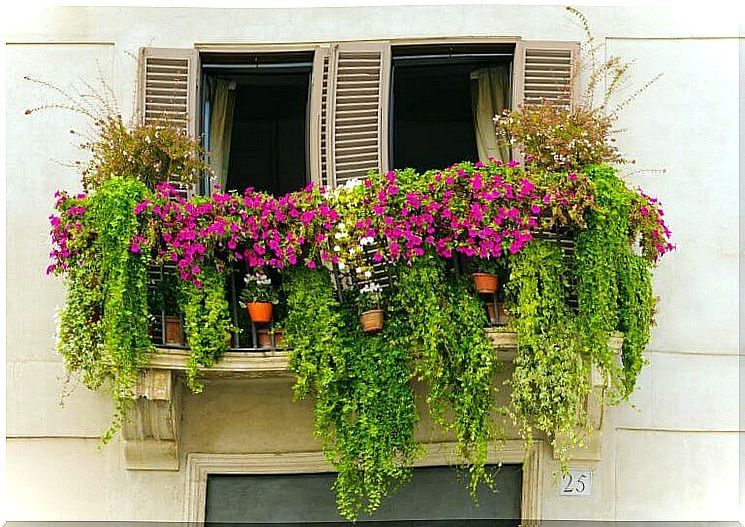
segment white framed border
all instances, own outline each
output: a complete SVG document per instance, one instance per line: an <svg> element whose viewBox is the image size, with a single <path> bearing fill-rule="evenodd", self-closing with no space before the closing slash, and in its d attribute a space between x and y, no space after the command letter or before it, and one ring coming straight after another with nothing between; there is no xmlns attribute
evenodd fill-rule
<svg viewBox="0 0 745 527"><path fill-rule="evenodd" d="M207 481L209 474L288 474L334 472L333 467L320 451L307 452L262 453L250 454L223 454L191 453L187 455L185 475L185 521L201 526L205 520ZM522 464L521 521L524 526L540 520L541 504L543 443L535 440L530 449L526 449L524 442L520 440L507 440L495 445L490 445L487 457L487 464ZM414 465L415 467L452 465L457 461L455 443L433 443L424 445L428 453Z"/></svg>

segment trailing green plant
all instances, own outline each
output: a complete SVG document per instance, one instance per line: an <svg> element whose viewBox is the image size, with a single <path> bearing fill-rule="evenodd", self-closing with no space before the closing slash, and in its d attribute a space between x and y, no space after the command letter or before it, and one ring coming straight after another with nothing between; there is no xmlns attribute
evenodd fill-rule
<svg viewBox="0 0 745 527"><path fill-rule="evenodd" d="M487 323L485 311L473 291L470 280L464 278L456 279L446 272L443 260L430 256L419 258L412 266L399 266L396 271L397 279L388 312L386 334L395 344L411 351L415 378L426 381L429 387L427 401L431 416L435 422L455 435L461 460L469 468L469 490L474 497L479 483L492 483L485 467L488 443L495 437L493 422L495 408L493 379L500 366L495 356L493 347L484 330Z"/></svg>
<svg viewBox="0 0 745 527"><path fill-rule="evenodd" d="M510 259L510 275L505 291L509 312L513 316L512 325L516 332L517 348L513 374L509 382L512 389L509 412L530 443L536 430L546 433L559 456L563 470L566 470L568 448L581 442L586 419L581 403L589 393L589 380L590 362L583 352L582 334L567 304L569 291L568 276L564 251L558 244L547 241L536 240Z"/></svg>
<svg viewBox="0 0 745 527"><path fill-rule="evenodd" d="M197 378L200 368L209 368L218 360L228 348L231 332L237 330L231 323L229 305L226 298L225 277L214 265L209 265L201 270L201 288L188 281L181 281L179 285L179 303L184 315L184 328L189 348L189 358L187 364L187 383L192 392L199 393L203 391L203 385Z"/></svg>
<svg viewBox="0 0 745 527"><path fill-rule="evenodd" d="M298 376L293 392L299 399L311 394L315 397L315 436L322 441L324 454L337 470L337 478L334 484L339 512L352 521L362 512L370 513L378 508L383 497L410 477L412 462L420 451L412 433L417 417L413 394L410 386L409 351L389 338L386 332L373 336L364 336L356 320L356 313L336 300L329 272L298 269L285 274L284 287L288 295L288 313L285 323L285 342L291 348L290 367Z"/></svg>
<svg viewBox="0 0 745 527"><path fill-rule="evenodd" d="M58 349L65 359L68 371L82 371L85 384L94 390L103 386L111 392L115 405L114 421L102 438L103 443L108 442L124 420L133 400L140 369L147 364L153 348L148 333L150 319L147 290L148 285L147 268L149 255L131 251L130 239L143 234L143 227L133 212L135 205L148 196L148 189L139 181L114 177L107 181L94 194L72 198L61 194L56 205L66 212L64 219L58 218L57 240L63 252L73 253L77 265L67 268L68 301L60 317Z"/></svg>
<svg viewBox="0 0 745 527"><path fill-rule="evenodd" d="M643 258L636 254L628 253L619 261L618 272L619 306L619 323L617 329L623 333L622 358L624 373L623 383L624 387L623 396L628 397L633 391L639 374L645 362L643 358L643 352L651 336L650 330L654 323L654 315L657 299L653 294L650 264Z"/></svg>
<svg viewBox="0 0 745 527"><path fill-rule="evenodd" d="M631 243L649 228L639 228L633 214L643 196L629 189L609 166L587 167L586 174L594 181L597 209L588 215L587 229L577 234L574 275L576 282L579 311L578 321L586 341L585 345L594 363L608 373L611 380L611 397L622 399L630 395L643 362L641 353L648 340L655 300L652 293L650 268L657 257L656 251L644 251L641 256L634 253ZM615 363L613 351L608 348L608 337L616 330L623 332L625 337L622 352L622 369ZM641 235L641 246L650 245L646 240L655 237L647 232ZM655 227L655 220L650 220Z"/></svg>

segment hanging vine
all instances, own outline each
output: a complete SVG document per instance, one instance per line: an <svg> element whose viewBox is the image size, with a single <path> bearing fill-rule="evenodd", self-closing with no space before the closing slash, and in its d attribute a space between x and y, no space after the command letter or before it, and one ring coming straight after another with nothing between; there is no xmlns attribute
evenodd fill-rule
<svg viewBox="0 0 745 527"><path fill-rule="evenodd" d="M362 333L353 311L337 302L329 274L325 271L298 270L287 273L285 287L287 293L288 315L285 321L286 343L292 347L290 367L298 376L294 391L297 397L315 396L315 435L322 441L324 453L338 473L334 486L340 514L353 520L361 512L371 513L379 507L382 499L398 485L408 480L411 474L411 465L420 450L412 434L417 420L414 396L409 383L410 373L408 351L390 339L388 333L368 337Z"/></svg>
<svg viewBox="0 0 745 527"><path fill-rule="evenodd" d="M235 329L231 323L230 314L225 285L225 275L214 266L207 266L200 272L201 287L196 287L193 283L186 281L179 281L179 305L184 315L184 328L189 348L189 358L187 364L187 384L193 392L200 393L203 389L202 383L198 381L197 376L201 368L211 367L227 350L231 333Z"/></svg>
<svg viewBox="0 0 745 527"><path fill-rule="evenodd" d="M517 345L514 372L509 382L512 389L510 412L530 443L536 430L547 434L559 455L562 466L566 466L568 449L581 441L582 433L576 429L585 425L585 413L580 403L589 394L589 361L582 348L582 333L569 310L566 301L569 293L564 253L560 245L545 241L535 241L510 260L510 274L506 289L509 313L514 317Z"/></svg>

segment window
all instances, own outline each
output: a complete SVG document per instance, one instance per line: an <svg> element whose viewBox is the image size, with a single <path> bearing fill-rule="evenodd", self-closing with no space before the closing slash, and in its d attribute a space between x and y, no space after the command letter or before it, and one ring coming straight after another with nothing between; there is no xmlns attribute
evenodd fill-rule
<svg viewBox="0 0 745 527"><path fill-rule="evenodd" d="M463 160L485 160L490 156L505 160L509 155L506 149L500 149L494 134L493 117L510 106L512 61L514 44L488 45L400 46L392 49L392 78L390 128L390 154L391 168L414 168L422 172L435 167L444 167Z"/></svg>
<svg viewBox="0 0 745 527"><path fill-rule="evenodd" d="M169 121L194 136L202 134L220 187L241 192L248 186L280 196L313 181L332 188L373 172L405 167L424 170L491 156L507 160L511 153L497 150L492 118L503 109L550 98L567 104L571 101L578 44L565 42L530 42L514 39L462 39L458 42L413 42L366 41L307 45L211 47L205 50L142 48L137 109L145 122ZM234 324L253 329L233 336L233 349L256 349L259 345L258 327L249 324L246 312L236 308L241 286L234 274L228 288ZM211 191L212 182L203 181L199 188L189 188L177 181L171 182L185 194ZM376 276L385 281L386 274L380 267Z"/></svg>
<svg viewBox="0 0 745 527"><path fill-rule="evenodd" d="M217 181L224 190L242 192L247 186L279 196L304 187L309 180L308 143L308 112L313 56L312 52L296 53L254 54L206 54L202 56L203 113L202 121L204 142Z"/></svg>
<svg viewBox="0 0 745 527"><path fill-rule="evenodd" d="M574 69L580 46L572 42L524 41L518 38L481 38L410 42L371 41L313 44L300 51L265 51L272 46L244 46L231 46L228 53L215 46L208 50L148 48L142 50L139 110L145 120L168 118L195 135L199 131L210 132L210 112L215 112L214 85L219 79L234 83L234 125L230 132L231 153L220 161L229 170L222 176L226 187L238 189L247 184L276 194L296 189L308 180L333 187L375 171L409 166L422 170L444 166L460 160L494 156L506 159L511 153L495 150L483 140L493 133L492 113L502 106L515 107L549 98L569 105L576 94ZM207 139L211 151L221 142ZM491 106L479 103L482 98L495 100ZM197 114L202 100L206 106Z"/></svg>

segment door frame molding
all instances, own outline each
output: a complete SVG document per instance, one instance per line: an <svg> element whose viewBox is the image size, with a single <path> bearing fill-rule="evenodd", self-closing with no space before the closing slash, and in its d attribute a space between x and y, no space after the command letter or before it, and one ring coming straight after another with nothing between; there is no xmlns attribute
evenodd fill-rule
<svg viewBox="0 0 745 527"><path fill-rule="evenodd" d="M307 452L260 453L250 454L225 454L191 453L187 455L185 475L185 501L184 518L186 522L203 524L205 520L207 481L209 474L288 474L334 472L333 467L320 451ZM541 519L542 469L544 446L542 441L535 440L531 448L527 450L522 440L506 440L498 444L489 446L487 457L487 464L522 464L521 517L522 525L531 525ZM457 444L451 442L426 444L427 454L413 465L416 467L457 465Z"/></svg>

